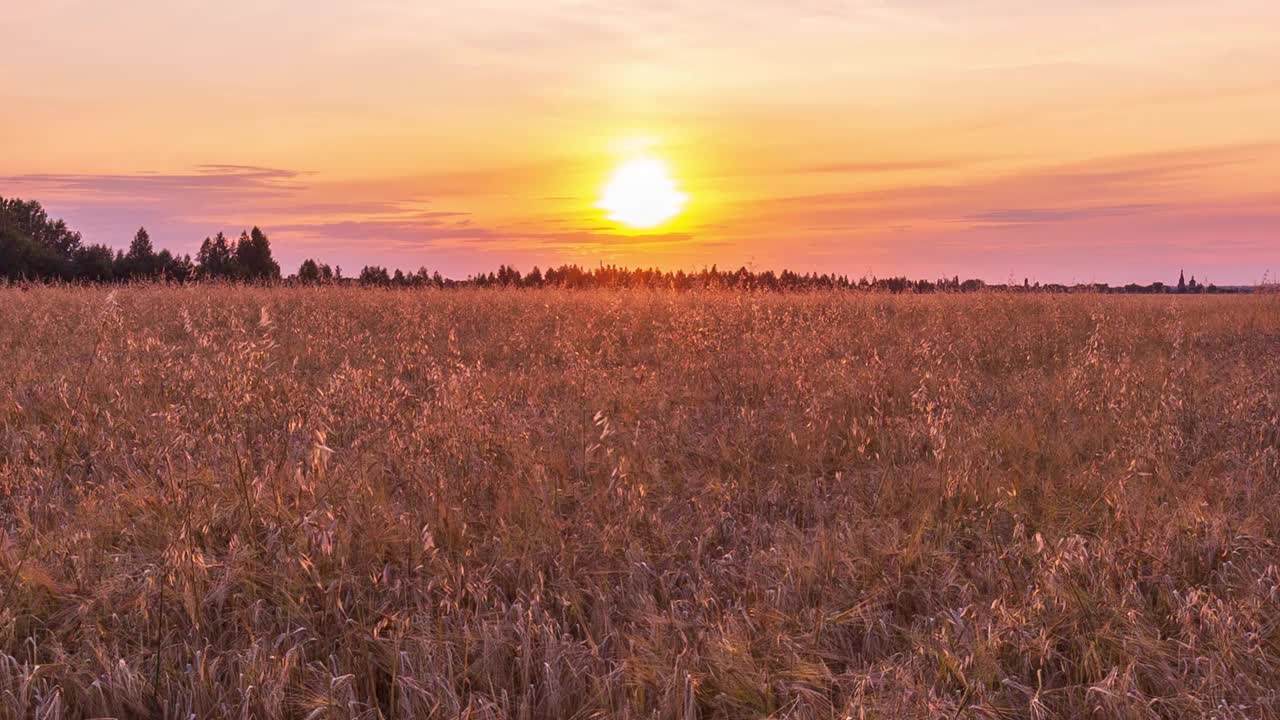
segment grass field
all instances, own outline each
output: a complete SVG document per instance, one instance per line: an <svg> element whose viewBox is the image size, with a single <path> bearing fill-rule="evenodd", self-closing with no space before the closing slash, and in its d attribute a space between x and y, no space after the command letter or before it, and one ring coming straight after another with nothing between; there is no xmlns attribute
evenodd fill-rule
<svg viewBox="0 0 1280 720"><path fill-rule="evenodd" d="M0 717L475 718L718 718L779 717L1280 718L1280 296L1192 297L673 293L131 287L0 291Z"/></svg>

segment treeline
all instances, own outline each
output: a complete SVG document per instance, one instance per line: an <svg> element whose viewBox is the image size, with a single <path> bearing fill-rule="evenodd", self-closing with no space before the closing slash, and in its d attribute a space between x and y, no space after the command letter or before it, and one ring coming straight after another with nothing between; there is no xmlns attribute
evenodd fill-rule
<svg viewBox="0 0 1280 720"><path fill-rule="evenodd" d="M50 218L38 202L0 198L0 279L11 281L55 281L100 283L142 281L188 282L197 281L222 281L252 283L329 284L386 287L461 287L662 288L684 290L716 288L773 291L858 290L901 293L966 292L989 290L1040 292L1200 293L1239 292L1240 288L1222 289L1180 277L1175 288L1159 283L1113 287L1104 284L1044 285L1024 280L1022 284L989 285L978 279L942 278L932 281L902 277L853 279L841 274L755 271L744 268L724 272L715 266L694 272L620 268L612 265L586 269L576 265L561 265L544 271L536 267L526 274L509 266L456 281L424 268L408 273L374 265L364 267L355 278L343 277L342 269L307 258L293 275L283 278L265 233L256 227L241 233L238 239L229 239L221 232L204 240L195 258L155 250L145 227L138 230L127 251L117 251L103 244L84 244L80 234L68 228L63 221Z"/></svg>
<svg viewBox="0 0 1280 720"><path fill-rule="evenodd" d="M831 274L802 274L786 271L776 274L772 271L756 272L743 268L733 271L721 271L715 266L695 272L624 268L611 265L587 269L577 265L568 264L542 270L536 266L525 275L511 266L501 265L497 271L472 275L461 281L444 278L437 272L431 273L424 268L412 273L366 265L355 279L343 279L340 272L326 274L327 267L309 259L290 280L302 283L329 282L389 287L499 287L522 288L553 287L576 289L609 288L660 288L684 290L715 288L773 290L867 289L895 292L972 291L986 287L980 280L911 281L906 278L868 279L851 280L848 276Z"/></svg>
<svg viewBox="0 0 1280 720"><path fill-rule="evenodd" d="M397 270L393 276L381 267L365 267L358 280L359 284L412 287L434 284L443 287L458 285L485 287L540 287L547 286L584 289L597 288L666 288L684 290L712 288L775 291L856 290L895 293L974 292L983 290L1012 292L1193 293L1241 292L1242 288L1225 289L1181 279L1175 289L1158 282L1147 285L1130 284L1119 288L1103 284L1079 284L1073 285L1033 283L1026 279L1020 284L990 284L978 279L942 278L932 281L901 277L853 279L844 274L797 273L790 271L753 271L744 267L731 271L724 271L715 266L694 272L623 268L611 265L588 269L575 265L563 265L543 271L535 266L527 275L503 264L498 271L472 276L461 282L441 279L438 273L428 277L425 270L406 275Z"/></svg>
<svg viewBox="0 0 1280 720"><path fill-rule="evenodd" d="M497 271L468 277L466 284L483 287L537 287L548 286L583 289L596 288L667 288L681 290L713 288L775 291L841 289L852 290L857 289L893 292L970 292L987 287L981 280L940 279L935 281L911 280L905 277L851 279L848 275L763 271L753 271L744 267L729 271L721 270L716 266L693 272L652 269L631 269L608 265L587 269L574 265L563 265L542 271L536 266L526 275L504 264Z"/></svg>
<svg viewBox="0 0 1280 720"><path fill-rule="evenodd" d="M11 280L94 282L165 281L181 283L201 279L255 282L280 280L280 266L273 260L268 237L258 228L243 232L238 240L229 240L221 233L204 241L195 261L188 255L178 256L165 249L156 251L145 228L139 228L126 251L119 251L102 244L85 244L80 234L67 227L64 221L51 219L38 202L0 197L0 278Z"/></svg>

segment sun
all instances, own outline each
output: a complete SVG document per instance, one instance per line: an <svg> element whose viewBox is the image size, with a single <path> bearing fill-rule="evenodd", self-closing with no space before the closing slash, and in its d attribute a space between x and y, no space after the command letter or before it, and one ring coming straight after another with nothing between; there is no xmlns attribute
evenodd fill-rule
<svg viewBox="0 0 1280 720"><path fill-rule="evenodd" d="M628 160L617 167L604 187L597 207L606 211L609 219L634 229L645 230L657 227L679 215L688 199L687 195L679 190L665 163L655 158L644 156Z"/></svg>

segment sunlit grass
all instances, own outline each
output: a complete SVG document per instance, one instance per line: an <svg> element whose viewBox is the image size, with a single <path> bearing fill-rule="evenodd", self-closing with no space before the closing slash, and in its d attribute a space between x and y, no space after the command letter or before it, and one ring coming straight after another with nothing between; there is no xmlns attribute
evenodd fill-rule
<svg viewBox="0 0 1280 720"><path fill-rule="evenodd" d="M636 717L1274 717L1280 714L1280 554L1280 297L932 296L526 291L187 288L0 289L0 717L261 717Z"/></svg>

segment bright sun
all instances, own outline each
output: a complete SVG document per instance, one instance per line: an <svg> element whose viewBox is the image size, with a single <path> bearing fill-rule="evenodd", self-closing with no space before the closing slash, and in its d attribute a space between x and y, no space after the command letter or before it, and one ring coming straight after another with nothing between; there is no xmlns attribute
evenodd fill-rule
<svg viewBox="0 0 1280 720"><path fill-rule="evenodd" d="M616 169L605 186L598 207L608 212L609 219L635 229L653 229L679 214L689 197L679 190L665 163L651 157L639 157L627 161Z"/></svg>

